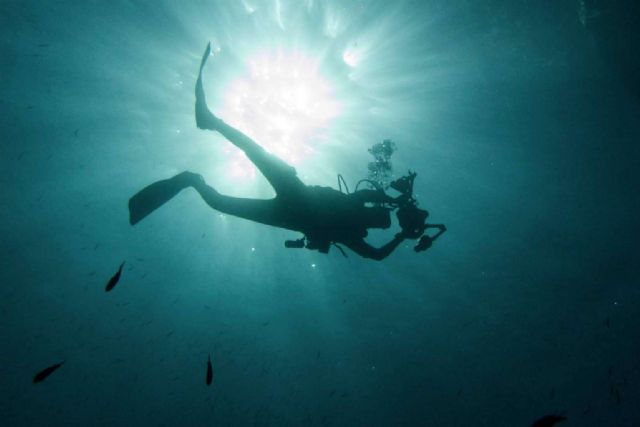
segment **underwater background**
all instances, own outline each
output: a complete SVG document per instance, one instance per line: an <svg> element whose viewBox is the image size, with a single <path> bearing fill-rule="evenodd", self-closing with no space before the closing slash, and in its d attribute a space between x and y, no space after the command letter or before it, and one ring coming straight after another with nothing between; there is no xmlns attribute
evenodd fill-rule
<svg viewBox="0 0 640 427"><path fill-rule="evenodd" d="M640 152L640 64L637 2L560 0L536 2L519 0L329 1L304 0L172 1L1 1L0 6L0 425L277 426L527 426L544 414L562 414L567 426L640 426L640 289L639 212ZM285 249L283 241L301 236L214 212L189 188L133 228L129 223L127 201L142 187L185 170L201 173L217 191L240 197L270 198L274 193L236 148L217 134L195 128L193 90L202 53L210 40L216 51L205 72L205 89L213 110L292 163L305 183L337 187L337 173L351 186L367 176L368 148L386 138L398 146L392 158L395 178L416 170L416 195L434 223L446 223L448 230L427 252L416 254L409 241L380 263L332 249L328 255L303 249ZM37 371L64 360L64 364L41 384L31 383ZM125 260L118 286L106 294L104 286ZM371 241L380 244L395 233L394 229L373 233ZM204 384L208 355L213 365L213 385Z"/></svg>

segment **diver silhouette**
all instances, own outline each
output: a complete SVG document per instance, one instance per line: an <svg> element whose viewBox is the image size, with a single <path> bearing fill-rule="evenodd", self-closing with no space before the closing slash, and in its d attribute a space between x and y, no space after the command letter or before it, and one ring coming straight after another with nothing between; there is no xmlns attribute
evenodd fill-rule
<svg viewBox="0 0 640 427"><path fill-rule="evenodd" d="M130 223L134 225L168 201L182 190L189 187L193 187L210 207L220 212L264 224L303 233L303 239L285 241L285 248L305 248L327 253L332 243L346 256L338 244L342 244L360 256L376 260L383 260L407 238L417 239L422 235L425 240L413 248L418 251L428 248L433 240L447 229L442 225L433 225L424 223L429 213L416 207L415 199L411 196L414 174L396 181L391 186L403 194L395 198L388 195L381 189L362 189L346 194L333 188L305 185L297 176L295 169L263 148L246 135L230 126L210 112L207 106L202 80L202 71L210 55L211 48L209 43L201 60L195 91L196 98L195 109L196 124L199 129L217 131L242 151L263 174L277 194L273 199L252 199L231 197L221 194L207 184L201 175L187 171L168 179L156 182L142 189L129 200ZM402 229L389 242L380 247L373 247L364 240L371 228L388 229L391 224L390 211L396 208ZM432 238L422 234L428 228L439 228L440 232Z"/></svg>

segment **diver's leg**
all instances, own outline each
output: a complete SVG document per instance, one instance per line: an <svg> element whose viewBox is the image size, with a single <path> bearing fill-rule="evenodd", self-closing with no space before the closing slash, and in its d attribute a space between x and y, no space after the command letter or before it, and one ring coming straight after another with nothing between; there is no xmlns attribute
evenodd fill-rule
<svg viewBox="0 0 640 427"><path fill-rule="evenodd" d="M197 128L217 131L237 147L244 151L247 156L261 172L273 187L277 194L280 194L296 190L304 186L297 176L295 169L274 155L265 151L262 147L245 134L229 125L214 115L208 108L202 82L202 71L210 54L210 44L208 44L202 59L195 91L196 99L195 108Z"/></svg>
<svg viewBox="0 0 640 427"><path fill-rule="evenodd" d="M196 190L207 204L213 209L223 213L256 222L277 227L292 229L291 225L286 217L286 212L279 205L278 201L274 199L265 200L240 198L232 197L221 194L207 184L202 177L200 177L192 183L192 187Z"/></svg>
<svg viewBox="0 0 640 427"><path fill-rule="evenodd" d="M295 168L291 166L281 159L273 154L268 152L254 141L250 138L238 130L219 120L216 129L220 133L237 147L241 149L249 159L261 172L279 195L293 191L296 191L305 186L298 177Z"/></svg>
<svg viewBox="0 0 640 427"><path fill-rule="evenodd" d="M210 207L223 213L268 225L286 228L290 228L285 216L286 212L279 208L276 199L266 200L236 198L222 195L206 184L201 175L186 171L169 179L158 181L146 187L134 195L129 201L130 223L135 225L147 216L172 198L185 188L192 187L196 190Z"/></svg>

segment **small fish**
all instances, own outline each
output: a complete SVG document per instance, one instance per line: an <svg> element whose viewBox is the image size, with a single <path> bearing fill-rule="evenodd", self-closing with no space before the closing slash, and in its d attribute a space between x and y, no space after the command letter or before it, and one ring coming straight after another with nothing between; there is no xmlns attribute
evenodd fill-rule
<svg viewBox="0 0 640 427"><path fill-rule="evenodd" d="M610 317L606 317L605 322L604 320L604 324L608 330L610 327Z"/></svg>
<svg viewBox="0 0 640 427"><path fill-rule="evenodd" d="M43 381L50 375L60 367L66 361L62 361L62 362L55 364L44 369L37 373L33 378L33 383L39 383Z"/></svg>
<svg viewBox="0 0 640 427"><path fill-rule="evenodd" d="M105 288L105 292L108 292L112 290L118 282L120 278L123 267L125 263L125 261L123 261L120 266L116 274L110 279Z"/></svg>
<svg viewBox="0 0 640 427"><path fill-rule="evenodd" d="M210 355L208 355L207 367L206 378L206 385L209 386L211 385L213 377L212 366Z"/></svg>
<svg viewBox="0 0 640 427"><path fill-rule="evenodd" d="M567 418L563 416L557 415L547 415L535 421L531 426L532 427L551 427L558 423L565 421Z"/></svg>
<svg viewBox="0 0 640 427"><path fill-rule="evenodd" d="M79 128L78 130L77 128L74 132L74 136L77 137L78 137Z"/></svg>

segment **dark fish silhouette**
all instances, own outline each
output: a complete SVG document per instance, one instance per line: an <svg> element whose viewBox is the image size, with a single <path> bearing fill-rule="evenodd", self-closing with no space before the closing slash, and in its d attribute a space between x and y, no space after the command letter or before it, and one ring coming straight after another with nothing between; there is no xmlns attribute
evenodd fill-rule
<svg viewBox="0 0 640 427"><path fill-rule="evenodd" d="M209 354L207 363L206 382L207 386L211 385L213 377L212 369L212 365L210 357L210 355Z"/></svg>
<svg viewBox="0 0 640 427"><path fill-rule="evenodd" d="M123 266L124 266L125 262L126 261L123 261L120 266L116 274L110 279L105 288L105 292L108 292L112 290L118 282L120 278Z"/></svg>
<svg viewBox="0 0 640 427"><path fill-rule="evenodd" d="M39 383L43 381L50 375L60 367L66 361L62 361L62 362L55 364L44 369L37 373L33 378L33 383Z"/></svg>
<svg viewBox="0 0 640 427"><path fill-rule="evenodd" d="M535 421L531 426L532 427L551 427L560 422L567 420L567 418L563 416L557 415L547 415Z"/></svg>

